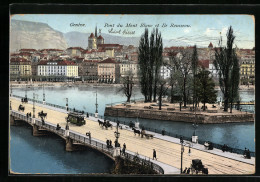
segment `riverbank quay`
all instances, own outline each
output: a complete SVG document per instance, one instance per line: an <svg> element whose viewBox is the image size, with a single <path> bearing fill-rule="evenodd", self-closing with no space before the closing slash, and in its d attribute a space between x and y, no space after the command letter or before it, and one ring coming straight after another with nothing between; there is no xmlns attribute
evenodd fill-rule
<svg viewBox="0 0 260 182"><path fill-rule="evenodd" d="M124 103L113 105L106 104L104 116L120 117L139 118L159 120L176 121L195 123L211 124L220 123L250 122L254 122L255 115L252 113L241 111L239 111L234 108L231 113L229 112L224 112L220 106L214 106L211 104L206 104L207 109L204 112L202 108L197 108L196 112L192 109L192 105L187 105L186 109L182 106L180 110L180 105L176 103L175 104L169 103L163 103L161 110L160 111L157 103L144 103L145 102L141 101L130 103Z"/></svg>
<svg viewBox="0 0 260 182"><path fill-rule="evenodd" d="M117 84L99 83L91 83L78 81L74 82L39 82L28 82L22 81L24 82L17 82L13 81L11 82L10 83L10 87L17 88L34 87L42 87L44 84L44 87L89 87L87 86L96 87L121 87L121 84ZM136 87L140 87L137 85L133 86Z"/></svg>
<svg viewBox="0 0 260 182"><path fill-rule="evenodd" d="M122 85L120 84L115 84L99 83L93 82L95 83L90 83L85 81L85 82L80 81L72 82L54 82L44 81L40 82L28 81L30 82L22 81L10 81L10 85L12 85L12 87L20 87L22 88L27 86L38 87L42 87L42 85L49 87L62 86L66 86L70 87L77 86L96 86L113 87L119 87ZM244 85L240 85L239 88L239 90L255 90L255 85L250 85L248 86ZM215 90L219 90L221 89L217 86L216 85ZM133 86L135 87L139 87L141 86L137 84Z"/></svg>
<svg viewBox="0 0 260 182"><path fill-rule="evenodd" d="M155 162L159 162L164 164L174 170L170 170L166 173L167 169L168 168L164 169L165 173L164 174L171 174L176 173L180 169L181 159L181 146L179 142L178 143L179 139L175 139L177 143L172 142L165 140L168 137L157 134L151 132L147 132L155 135L153 139L142 138L137 135L135 136L132 130L128 126L124 126L119 130L120 134L119 143L122 145L124 142L126 145L127 152L131 152L138 155ZM200 150L195 148L191 148L191 155L188 154L188 146L184 146L183 163L183 169L186 167L190 167L192 159L201 159L203 163L209 170L209 174L253 174L255 170L254 164L246 163L240 160L243 156L241 154L237 160L236 160L220 155L213 154L208 152L208 150ZM116 131L115 125L111 128L106 129L102 129L97 122L97 118L90 117L86 119L86 125L80 126L69 124L70 130L71 131L79 133L83 136L85 136L86 132L91 132L91 137L98 140L103 141L104 144L107 139L115 140L114 132ZM42 110L47 113L47 121L51 123L55 126L58 122L62 128L65 128L66 124L65 116L66 118L68 113L64 110L59 108L53 108L42 104L36 103L35 109L35 113L42 111ZM12 109L17 111L19 105L21 104L20 99L15 98L11 98L11 103ZM27 104L22 104L26 107L24 113L32 112L32 101ZM152 152L154 148L157 153L157 160L152 160ZM232 152L228 155L234 155ZM253 160L255 158L250 158ZM228 152L224 152L225 154ZM159 136L162 138L157 137Z"/></svg>

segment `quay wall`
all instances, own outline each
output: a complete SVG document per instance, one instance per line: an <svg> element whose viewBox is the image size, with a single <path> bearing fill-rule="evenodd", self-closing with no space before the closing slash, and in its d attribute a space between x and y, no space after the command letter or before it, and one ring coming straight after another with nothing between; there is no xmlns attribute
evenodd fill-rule
<svg viewBox="0 0 260 182"><path fill-rule="evenodd" d="M104 114L105 116L120 117L128 117L150 119L166 120L171 121L191 122L195 122L195 114L193 113L183 113L171 111L148 109L140 109L122 108L112 107L110 106L105 108L105 112ZM254 114L250 113L244 114L237 114L227 115L220 113L217 114L219 115L207 115L199 113L197 116L196 122L199 123L203 123L207 124L214 123L218 123L239 122L254 122Z"/></svg>

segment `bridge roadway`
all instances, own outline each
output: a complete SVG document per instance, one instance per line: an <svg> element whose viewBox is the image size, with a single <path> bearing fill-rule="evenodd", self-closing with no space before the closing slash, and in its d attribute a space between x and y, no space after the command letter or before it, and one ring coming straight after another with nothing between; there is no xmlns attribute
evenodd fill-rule
<svg viewBox="0 0 260 182"><path fill-rule="evenodd" d="M127 151L140 154L152 160L153 149L155 149L157 153L157 160L167 168L167 166L169 167L168 171L164 173L176 173L176 169L180 169L181 163L181 147L178 140L172 137L155 134L155 138L151 139L142 138L137 135L135 136L133 132L128 128L124 127L123 129L119 129L120 135L119 142L122 146L125 142ZM192 159L201 159L203 164L208 168L210 174L253 174L255 171L255 158L245 159L240 155L227 152L223 152L216 149L209 151L204 150L202 146L198 144L194 144L191 148L191 154L189 155L187 146L184 147L183 160L183 169L186 167L190 167ZM91 137L105 142L108 139L115 140L114 132L117 128L102 129L98 124L97 120L91 117L86 119L86 125L80 126L69 124L70 130L84 134L90 131L91 133ZM56 124L59 123L61 127L66 127L66 122L65 118L68 114L65 110L54 108L41 104L35 103L35 113L36 117L40 111L48 112L46 121ZM17 111L18 107L21 103L20 99L11 98L11 105L13 110ZM24 113L33 112L33 106L31 102L24 104L25 108Z"/></svg>

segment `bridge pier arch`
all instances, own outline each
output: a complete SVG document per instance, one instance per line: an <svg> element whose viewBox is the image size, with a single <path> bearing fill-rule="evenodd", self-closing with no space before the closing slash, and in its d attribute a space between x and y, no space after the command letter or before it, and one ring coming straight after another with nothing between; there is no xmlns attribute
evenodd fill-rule
<svg viewBox="0 0 260 182"><path fill-rule="evenodd" d="M16 125L15 118L14 116L10 115L10 125L12 126Z"/></svg>
<svg viewBox="0 0 260 182"><path fill-rule="evenodd" d="M41 136L46 135L46 130L43 130L39 128L40 127L35 124L33 124L33 136Z"/></svg>
<svg viewBox="0 0 260 182"><path fill-rule="evenodd" d="M116 147L114 150L113 155L113 157L120 156L120 147Z"/></svg>
<svg viewBox="0 0 260 182"><path fill-rule="evenodd" d="M71 138L67 137L66 138L66 151L70 152L73 151L74 151L73 142L73 140Z"/></svg>

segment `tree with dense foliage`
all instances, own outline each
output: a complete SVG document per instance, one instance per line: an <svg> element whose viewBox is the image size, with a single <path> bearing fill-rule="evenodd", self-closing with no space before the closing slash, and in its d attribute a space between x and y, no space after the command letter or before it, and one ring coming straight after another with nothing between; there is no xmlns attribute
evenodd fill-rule
<svg viewBox="0 0 260 182"><path fill-rule="evenodd" d="M140 80L141 92L144 96L145 98L145 102L146 102L150 101L149 96L149 70L148 66L150 62L149 55L150 55L149 42L148 33L148 29L146 28L144 33L141 37L139 44L138 60L139 68L139 76Z"/></svg>
<svg viewBox="0 0 260 182"><path fill-rule="evenodd" d="M146 28L144 33L141 37L139 44L139 48L138 61L140 68L139 72L141 89L142 94L145 96L145 102L151 102L153 96L153 100L156 101L157 83L160 72L160 68L162 64L162 57L163 47L161 33L158 32L158 29L152 31L152 32L149 40L149 33L147 28Z"/></svg>
<svg viewBox="0 0 260 182"><path fill-rule="evenodd" d="M154 82L153 91L154 89L153 96L153 101L156 102L157 82L159 81L160 73L160 69L163 63L162 55L163 51L163 47L161 33L158 32L158 29L156 29L155 33L153 29L153 32L154 36L154 41L150 40L155 44L152 46L151 47L151 51L153 55L151 58L152 59L154 59ZM152 35L151 38L152 40Z"/></svg>
<svg viewBox="0 0 260 182"><path fill-rule="evenodd" d="M215 103L217 98L217 92L215 89L215 84L212 78L211 76L210 78L210 72L206 70L203 68L196 76L196 87L197 99L203 103L203 109L205 112L205 104L208 103Z"/></svg>
<svg viewBox="0 0 260 182"><path fill-rule="evenodd" d="M219 48L215 48L215 54L214 65L218 72L219 78L219 82L220 88L224 96L224 111L228 111L228 106L229 102L233 102L234 99L236 95L235 93L238 92L238 88L239 82L235 81L235 80L239 79L239 71L237 72L238 63L238 59L236 54L235 53L235 48L233 48L234 41L235 39L235 35L234 37L232 26L230 26L228 30L226 35L227 37L227 43L226 47L222 47L222 38L220 38L219 44Z"/></svg>
<svg viewBox="0 0 260 182"><path fill-rule="evenodd" d="M233 54L233 62L231 71L230 92L231 96L230 97L230 104L231 102L230 109L230 113L232 113L233 103L233 102L237 102L239 99L239 94L238 90L239 88L240 74L239 59L238 61L235 51Z"/></svg>
<svg viewBox="0 0 260 182"><path fill-rule="evenodd" d="M196 44L193 49L192 60L192 65L193 81L193 108L194 110L194 105L197 105L197 100L196 87L195 76L196 78L198 63L198 56Z"/></svg>

